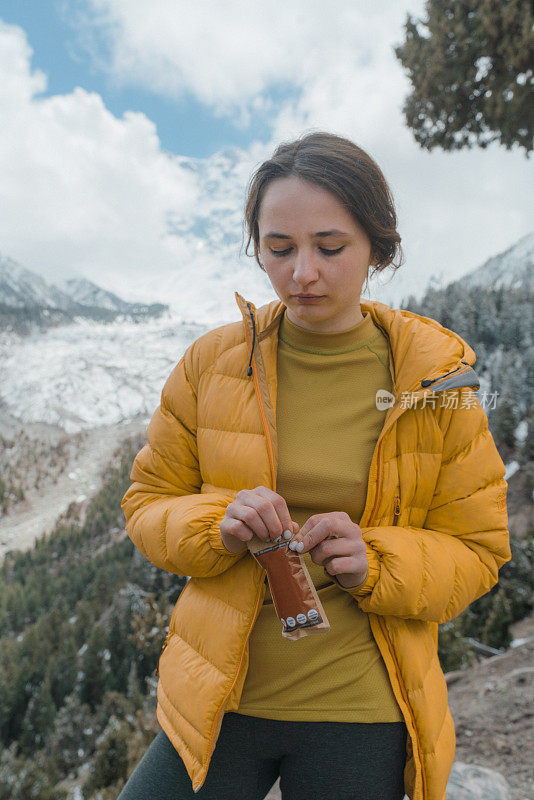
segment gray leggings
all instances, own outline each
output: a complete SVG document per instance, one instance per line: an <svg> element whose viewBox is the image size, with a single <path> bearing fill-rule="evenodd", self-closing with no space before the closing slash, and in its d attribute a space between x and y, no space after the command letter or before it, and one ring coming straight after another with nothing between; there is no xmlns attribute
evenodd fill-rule
<svg viewBox="0 0 534 800"><path fill-rule="evenodd" d="M404 800L403 775L406 757L407 728L404 722L362 723L271 720L227 711L224 718L203 786L197 793L193 792L191 781L180 756L163 730L159 732L139 762L117 800L259 800L263 800L280 775L280 787L283 800Z"/></svg>

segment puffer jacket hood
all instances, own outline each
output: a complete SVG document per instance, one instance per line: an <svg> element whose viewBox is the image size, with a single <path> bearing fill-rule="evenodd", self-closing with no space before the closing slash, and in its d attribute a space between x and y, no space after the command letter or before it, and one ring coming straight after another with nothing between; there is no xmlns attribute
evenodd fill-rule
<svg viewBox="0 0 534 800"><path fill-rule="evenodd" d="M505 468L488 428L487 417L473 390L479 388L473 349L458 335L433 319L361 298L362 313L368 312L387 337L394 399L387 411L370 466L366 500L360 523L370 570L363 586L347 590L367 616L408 729L405 790L410 800L443 800L455 750L454 725L447 702L447 687L437 654L437 626L454 618L497 583L499 567L511 559L507 521ZM222 544L219 527L226 509L241 489L265 485L276 491L278 456L276 416L278 328L286 306L277 300L258 308L235 292L243 320L212 329L190 345L169 376L147 430L147 443L135 457L130 476L132 483L122 500L128 534L137 548L157 567L189 578L174 608L159 664L157 718L183 760L196 793L204 783L225 712L237 710L248 666L248 641L265 596L264 570L248 551L233 555Z"/></svg>

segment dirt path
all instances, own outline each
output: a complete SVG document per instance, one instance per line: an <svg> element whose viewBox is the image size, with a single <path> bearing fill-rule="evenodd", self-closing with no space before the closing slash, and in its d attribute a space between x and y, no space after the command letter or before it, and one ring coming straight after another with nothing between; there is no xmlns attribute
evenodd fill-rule
<svg viewBox="0 0 534 800"><path fill-rule="evenodd" d="M0 434L16 443L9 454L13 460L21 455L21 432L25 433L24 456L24 469L30 488L26 488L24 501L18 503L0 517L0 563L8 550L15 549L25 550L31 547L34 541L44 533L48 534L53 528L57 520L67 509L71 502L90 499L101 486L101 473L111 463L113 452L123 439L133 434L145 431L147 426L142 418L122 425L104 426L69 437L59 427L41 424L23 425L3 412L0 416ZM48 450L53 453L55 445L66 440L68 445L62 450L64 458L59 474L41 477L39 487L35 488L33 474L40 470L41 464L33 463L31 456L32 445L41 452Z"/></svg>

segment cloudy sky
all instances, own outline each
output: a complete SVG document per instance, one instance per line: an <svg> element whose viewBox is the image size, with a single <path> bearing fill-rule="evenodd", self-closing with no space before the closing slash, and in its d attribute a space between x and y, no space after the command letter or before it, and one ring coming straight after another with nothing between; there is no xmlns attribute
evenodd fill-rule
<svg viewBox="0 0 534 800"><path fill-rule="evenodd" d="M127 298L208 304L215 293L239 291L258 304L276 296L253 261L240 252L246 183L252 171L279 143L311 130L326 130L351 138L370 153L383 170L395 197L405 262L386 288L372 283L370 296L396 304L411 291L419 295L432 277L447 282L470 271L532 230L532 162L519 150L508 151L498 145L452 153L422 151L403 122L402 104L411 87L392 49L403 41L406 15L425 17L423 0L333 0L327 4L315 0L227 1L143 0L4 0L0 12L0 253L53 280L80 274Z"/></svg>

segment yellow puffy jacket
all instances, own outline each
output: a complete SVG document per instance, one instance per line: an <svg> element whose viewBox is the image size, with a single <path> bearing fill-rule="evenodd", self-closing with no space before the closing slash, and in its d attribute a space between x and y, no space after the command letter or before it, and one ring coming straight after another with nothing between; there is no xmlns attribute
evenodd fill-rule
<svg viewBox="0 0 534 800"><path fill-rule="evenodd" d="M479 389L473 349L458 335L433 319L361 298L362 313L367 311L388 337L395 401L389 408L371 461L365 507L360 523L369 562L368 580L358 589L346 589L367 615L408 729L405 792L411 800L443 800L455 750L455 730L448 703L446 682L437 655L437 626L456 617L498 582L498 569L511 559L507 518L505 468L488 428L487 416L472 389ZM130 476L132 483L121 501L128 535L143 555L159 568L189 578L174 608L159 664L156 717L183 760L196 793L204 783L225 712L237 710L248 666L248 640L265 596L265 571L249 552L231 554L220 540L219 524L238 491L264 485L276 491L277 459L276 403L278 327L285 305L277 300L257 308L236 292L235 297L244 319L206 332L189 346L168 377L147 430L147 443L135 457Z"/></svg>

